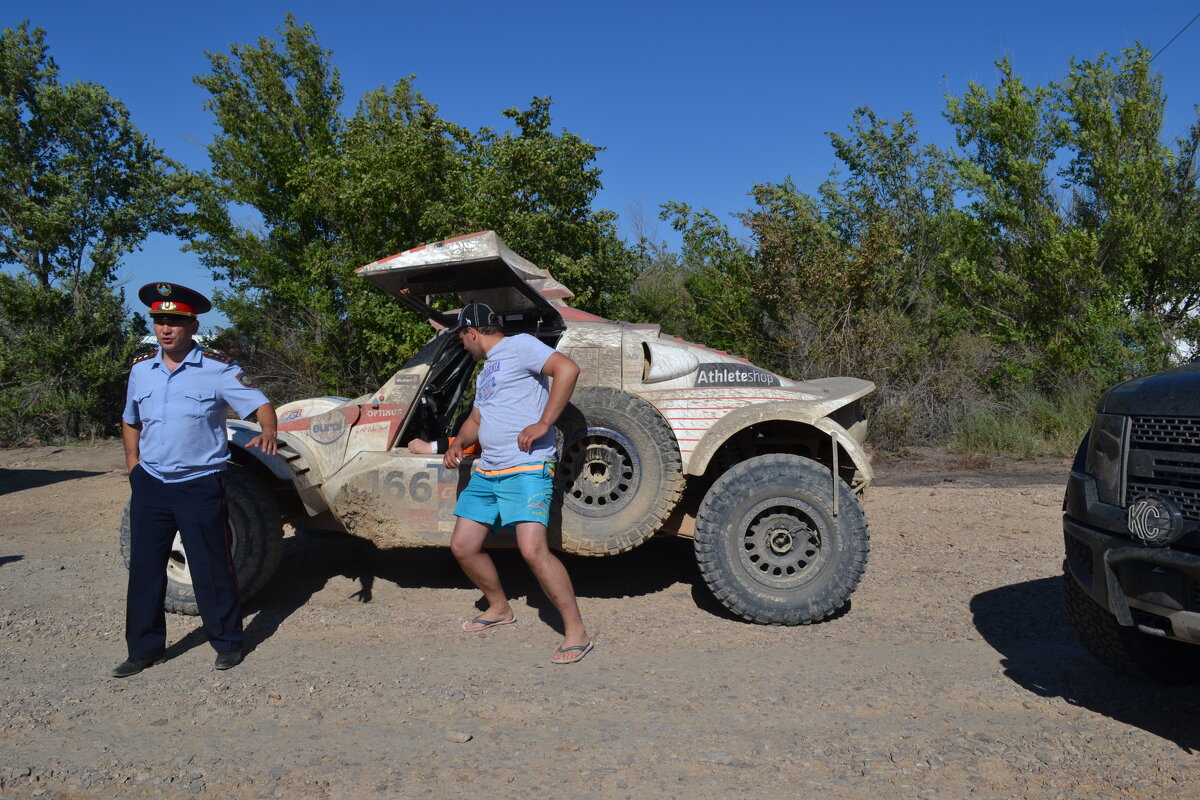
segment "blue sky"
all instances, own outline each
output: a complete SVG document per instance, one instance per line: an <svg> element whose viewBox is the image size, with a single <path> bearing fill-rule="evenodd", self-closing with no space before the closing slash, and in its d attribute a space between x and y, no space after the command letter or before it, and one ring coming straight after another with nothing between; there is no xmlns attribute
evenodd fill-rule
<svg viewBox="0 0 1200 800"><path fill-rule="evenodd" d="M994 87L996 60L1007 56L1028 84L1044 84L1066 75L1069 59L1089 60L1140 42L1156 53L1200 11L1200 1L971 3L957 2L872 3L612 1L600 4L531 1L443 0L296 2L208 0L200 2L5 0L0 23L9 28L26 19L44 30L63 79L97 82L126 103L136 124L172 157L196 169L208 166L205 148L215 129L192 78L208 69L204 51L227 52L229 44L274 36L287 11L312 27L340 70L350 113L361 94L415 73L417 89L438 106L442 117L471 127L504 125L501 109L527 105L533 95L552 95L555 124L607 149L597 159L605 181L596 205L649 223L651 231L674 244L673 233L655 217L660 203L679 200L726 217L748 207L747 194L756 183L793 177L802 191L813 191L836 165L825 132L845 130L855 108L866 104L885 120L913 112L923 141L952 146L952 131L942 116L946 94L960 95L972 81ZM1166 140L1186 133L1200 101L1200 25L1199 20L1153 61L1167 93ZM193 256L179 253L177 243L163 236L127 260L121 272L130 300L143 283L170 279L210 293L214 282Z"/></svg>

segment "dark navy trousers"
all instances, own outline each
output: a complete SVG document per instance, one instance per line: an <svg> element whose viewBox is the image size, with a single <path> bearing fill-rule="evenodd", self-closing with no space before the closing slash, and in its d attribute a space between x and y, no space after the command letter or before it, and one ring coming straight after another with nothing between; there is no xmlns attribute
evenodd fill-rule
<svg viewBox="0 0 1200 800"><path fill-rule="evenodd" d="M126 639L130 659L156 658L166 648L166 620L163 606L167 585L166 569L176 530L181 536L198 606L209 641L218 653L242 649L243 633L236 576L231 556L223 471L180 483L166 483L152 476L140 464L129 474L132 491L130 509L131 547L126 616Z"/></svg>

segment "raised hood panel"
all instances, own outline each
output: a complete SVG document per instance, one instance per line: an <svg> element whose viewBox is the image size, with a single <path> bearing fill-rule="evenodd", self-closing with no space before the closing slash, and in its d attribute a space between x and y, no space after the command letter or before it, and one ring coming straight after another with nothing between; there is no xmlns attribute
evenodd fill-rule
<svg viewBox="0 0 1200 800"><path fill-rule="evenodd" d="M469 301L482 301L507 318L506 324L519 320L518 328L537 327L545 330L562 329L561 300L574 296L572 292L553 278L549 272L536 266L507 247L494 231L485 231L414 248L361 267L358 274L405 305L419 312L438 325L449 327L456 321L456 314L433 310L428 301L435 295L456 295L464 306Z"/></svg>

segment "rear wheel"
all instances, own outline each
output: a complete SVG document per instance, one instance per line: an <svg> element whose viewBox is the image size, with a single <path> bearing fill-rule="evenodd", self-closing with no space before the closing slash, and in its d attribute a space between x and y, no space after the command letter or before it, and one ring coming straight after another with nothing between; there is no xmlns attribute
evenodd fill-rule
<svg viewBox="0 0 1200 800"><path fill-rule="evenodd" d="M678 502L684 484L680 452L672 429L655 408L643 399L614 388L589 386L576 389L570 404L559 418L560 452L556 481L561 497L561 548L567 552L584 555L617 554L637 546L654 534Z"/></svg>
<svg viewBox="0 0 1200 800"><path fill-rule="evenodd" d="M1097 660L1114 670L1133 677L1157 683L1179 685L1200 682L1197 669L1200 650L1194 645L1142 633L1135 628L1120 625L1108 610L1100 606L1079 586L1068 568L1064 564L1063 587L1065 609L1069 623L1083 645Z"/></svg>
<svg viewBox="0 0 1200 800"><path fill-rule="evenodd" d="M869 553L869 527L858 499L843 482L837 480L838 514L833 514L832 493L836 485L829 470L816 462L791 454L769 454L748 459L734 466L715 481L698 509L695 531L695 550L700 569L712 593L733 613L756 623L795 625L819 621L833 614L847 602L865 571Z"/></svg>
<svg viewBox="0 0 1200 800"><path fill-rule="evenodd" d="M234 464L230 464L226 473L226 494L231 542L231 554L238 581L240 599L244 602L256 594L274 574L282 554L282 527L280 513L271 492L257 476ZM163 606L168 612L191 615L199 613L186 553L180 537L176 532L167 566L168 584ZM122 518L120 532L120 548L126 567L130 564L130 513L128 503Z"/></svg>

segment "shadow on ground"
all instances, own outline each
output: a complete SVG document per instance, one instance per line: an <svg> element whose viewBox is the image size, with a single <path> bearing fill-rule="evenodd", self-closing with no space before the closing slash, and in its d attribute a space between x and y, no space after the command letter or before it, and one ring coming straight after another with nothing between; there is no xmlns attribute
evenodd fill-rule
<svg viewBox="0 0 1200 800"><path fill-rule="evenodd" d="M248 650L272 636L282 622L324 588L330 579L341 576L358 582L360 588L346 599L370 603L378 579L403 588L473 588L447 548L392 548L383 551L367 540L342 534L311 533L285 538L283 559L275 576L256 598L243 608L244 616L258 611L245 630ZM590 558L560 554L580 599L634 597L655 593L680 582L690 586L699 606L713 614L731 616L708 591L700 575L689 539L656 538L629 552L614 556ZM490 550L511 599L524 598L546 624L561 632L561 621L516 549ZM482 597L476 606L484 609Z"/></svg>
<svg viewBox="0 0 1200 800"><path fill-rule="evenodd" d="M1043 697L1060 697L1069 702L1168 739L1189 752L1200 752L1200 687L1163 687L1143 683L1113 672L1093 659L1076 639L1068 624L1061 598L1061 578L1054 577L1001 587L975 596L970 603L975 626L987 642L1002 655L1006 676L1027 689Z"/></svg>
<svg viewBox="0 0 1200 800"><path fill-rule="evenodd" d="M31 469L0 469L0 495L50 485L55 483L106 474L102 471L66 470Z"/></svg>

